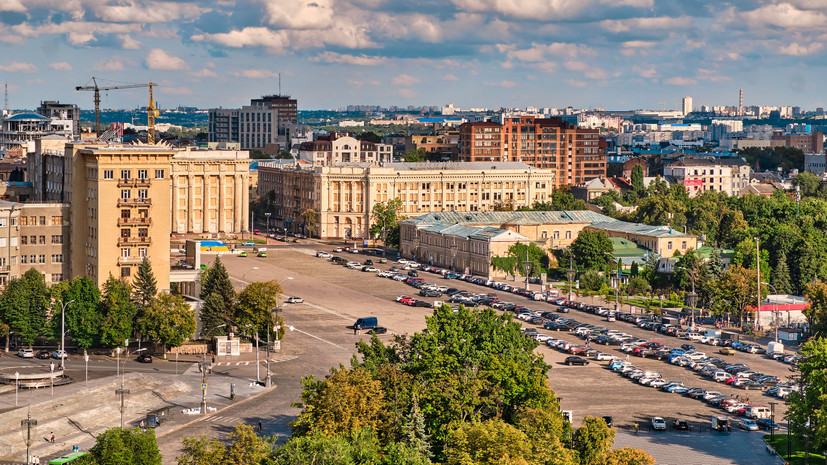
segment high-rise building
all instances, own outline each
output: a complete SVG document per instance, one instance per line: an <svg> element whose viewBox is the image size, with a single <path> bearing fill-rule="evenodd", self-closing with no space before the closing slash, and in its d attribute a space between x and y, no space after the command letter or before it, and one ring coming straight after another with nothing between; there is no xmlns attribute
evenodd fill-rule
<svg viewBox="0 0 827 465"><path fill-rule="evenodd" d="M213 142L239 142L242 149L262 149L269 146L277 146L282 149L289 148L291 131L297 123L297 101L288 96L276 95L270 95L255 99L251 99L251 103L239 109L213 109L209 110L208 141Z"/></svg>
<svg viewBox="0 0 827 465"><path fill-rule="evenodd" d="M78 106L73 104L62 104L57 101L42 101L40 105L37 109L37 114L56 120L66 120L72 122L72 134L76 139L80 134L80 110Z"/></svg>
<svg viewBox="0 0 827 465"><path fill-rule="evenodd" d="M688 114L693 112L693 101L692 97L687 96L682 99L682 112L684 116L688 115Z"/></svg>

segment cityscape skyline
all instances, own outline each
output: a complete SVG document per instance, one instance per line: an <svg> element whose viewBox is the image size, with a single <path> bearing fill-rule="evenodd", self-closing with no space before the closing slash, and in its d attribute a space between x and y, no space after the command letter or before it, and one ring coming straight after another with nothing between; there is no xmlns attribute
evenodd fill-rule
<svg viewBox="0 0 827 465"><path fill-rule="evenodd" d="M378 0L323 0L305 3L296 0L202 1L127 1L115 6L96 1L11 0L0 5L0 40L6 43L0 81L8 82L11 108L28 108L47 98L91 108L91 94L74 92L75 86L87 84L92 75L115 82L157 82L156 99L163 106L232 107L252 95L277 93L280 74L283 93L299 98L302 109L335 109L351 104L401 105L440 105L452 102L458 107L566 107L620 109L679 109L683 96L692 96L696 105L738 105L738 90L744 88L744 105L791 105L809 109L827 106L814 78L826 67L824 40L827 36L827 3L804 0L704 2L683 3L670 0L513 1L509 2L455 0L446 3L428 0L412 4ZM103 108L134 108L147 104L144 88L103 94Z"/></svg>

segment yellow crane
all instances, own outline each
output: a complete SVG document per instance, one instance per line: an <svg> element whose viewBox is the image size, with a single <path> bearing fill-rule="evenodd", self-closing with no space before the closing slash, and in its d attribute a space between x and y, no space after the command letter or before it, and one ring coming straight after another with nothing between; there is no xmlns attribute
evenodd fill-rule
<svg viewBox="0 0 827 465"><path fill-rule="evenodd" d="M95 117L95 129L96 135L101 136L100 123L100 91L104 91L149 87L149 100L147 108L147 125L148 129L147 140L148 144L155 144L155 118L159 115L154 103L153 90L157 84L152 82L143 84L126 84L100 87L96 77L91 78L93 85L89 86L76 86L75 91L94 91Z"/></svg>

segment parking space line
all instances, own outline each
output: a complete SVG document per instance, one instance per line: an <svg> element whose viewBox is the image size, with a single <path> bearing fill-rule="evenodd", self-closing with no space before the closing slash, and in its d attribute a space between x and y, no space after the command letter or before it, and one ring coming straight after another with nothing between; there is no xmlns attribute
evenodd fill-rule
<svg viewBox="0 0 827 465"><path fill-rule="evenodd" d="M353 318L341 314L333 310L314 304L313 304L306 301L303 303L306 305L323 311L341 318L344 320L350 320Z"/></svg>
<svg viewBox="0 0 827 465"><path fill-rule="evenodd" d="M304 331L297 329L294 328L294 331L311 337L331 345L340 349L344 349L344 347L340 346L339 345L332 342L319 337Z"/></svg>

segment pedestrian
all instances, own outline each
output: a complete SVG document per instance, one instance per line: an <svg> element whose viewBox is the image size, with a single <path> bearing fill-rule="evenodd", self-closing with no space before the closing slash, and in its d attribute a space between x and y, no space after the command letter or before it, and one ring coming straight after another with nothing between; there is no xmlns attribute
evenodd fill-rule
<svg viewBox="0 0 827 465"><path fill-rule="evenodd" d="M258 425L259 432L262 432L263 428L263 425L261 420L260 422L259 420Z"/></svg>
<svg viewBox="0 0 827 465"><path fill-rule="evenodd" d="M212 359L212 364L215 364L215 357L213 354Z"/></svg>
<svg viewBox="0 0 827 465"><path fill-rule="evenodd" d="M361 335L361 325L356 325L357 335Z"/></svg>
<svg viewBox="0 0 827 465"><path fill-rule="evenodd" d="M53 372L54 370L54 362L50 362L50 372Z"/></svg>
<svg viewBox="0 0 827 465"><path fill-rule="evenodd" d="M356 335L357 335L357 328L355 325L353 328L353 334Z"/></svg>
<svg viewBox="0 0 827 465"><path fill-rule="evenodd" d="M637 422L635 422L634 425L635 430L635 434L637 435L639 431L639 426Z"/></svg>
<svg viewBox="0 0 827 465"><path fill-rule="evenodd" d="M626 357L626 361L630 360L629 359L629 355L627 352Z"/></svg>
<svg viewBox="0 0 827 465"><path fill-rule="evenodd" d="M79 451L79 447L76 443L74 446L73 444L73 452L77 452Z"/></svg>
<svg viewBox="0 0 827 465"><path fill-rule="evenodd" d="M53 443L55 442L55 436L54 432L51 432L50 438L50 442Z"/></svg>
<svg viewBox="0 0 827 465"><path fill-rule="evenodd" d="M750 401L749 394L746 394L746 401L744 402L749 403Z"/></svg>
<svg viewBox="0 0 827 465"><path fill-rule="evenodd" d="M145 427L145 421L143 419L140 422L139 426L142 431Z"/></svg>

